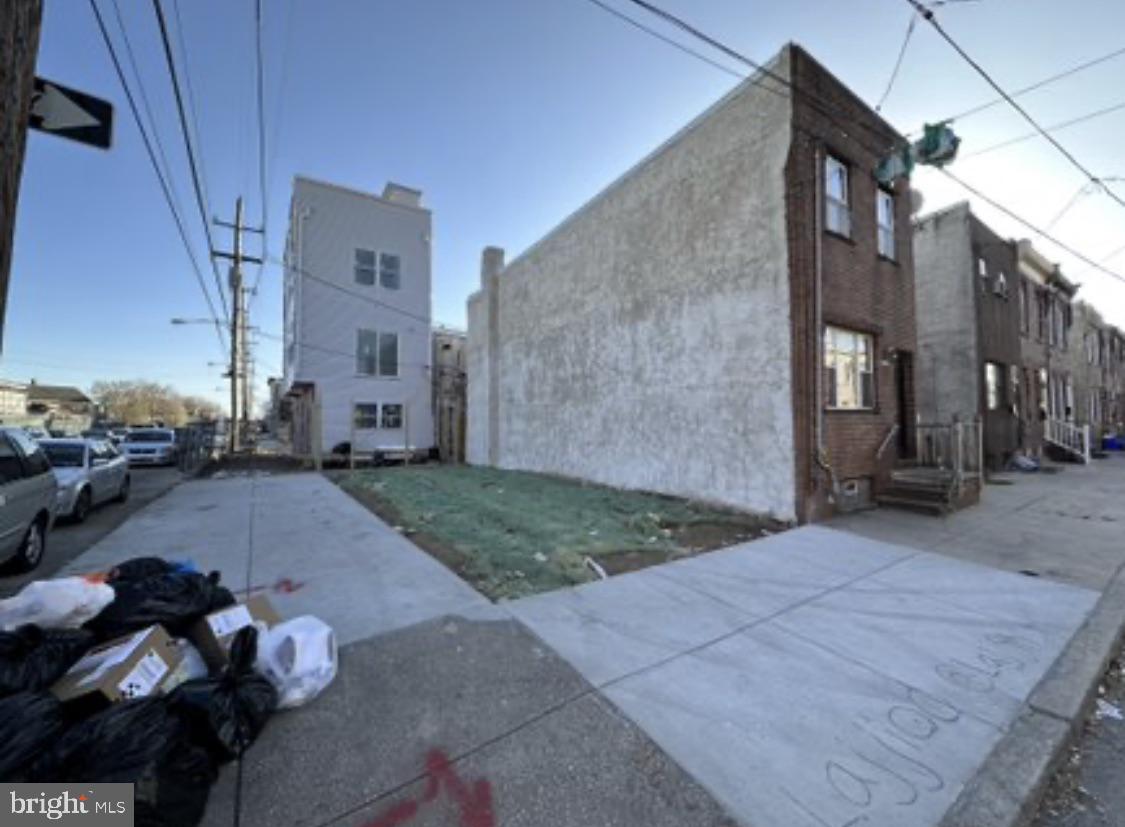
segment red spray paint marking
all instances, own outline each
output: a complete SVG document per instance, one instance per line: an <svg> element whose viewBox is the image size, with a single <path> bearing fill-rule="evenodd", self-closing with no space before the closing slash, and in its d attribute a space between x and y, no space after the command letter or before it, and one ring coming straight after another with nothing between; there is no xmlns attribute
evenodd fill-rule
<svg viewBox="0 0 1125 827"><path fill-rule="evenodd" d="M267 586L263 585L253 586L244 590L239 590L235 593L248 595L252 593L267 591L272 591L275 593L288 594L296 591L303 587L304 583L301 581L295 581L288 577L284 577L275 582L272 586Z"/></svg>
<svg viewBox="0 0 1125 827"><path fill-rule="evenodd" d="M433 802L443 788L458 808L460 827L495 827L490 781L481 779L469 784L459 776L446 754L439 750L433 750L426 757L427 785L420 799L403 801L393 806L365 827L401 827L415 818L422 806Z"/></svg>

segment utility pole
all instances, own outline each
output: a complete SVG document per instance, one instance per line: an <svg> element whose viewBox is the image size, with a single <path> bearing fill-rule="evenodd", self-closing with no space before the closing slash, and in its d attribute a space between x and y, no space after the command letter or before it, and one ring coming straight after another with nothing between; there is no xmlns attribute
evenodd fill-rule
<svg viewBox="0 0 1125 827"><path fill-rule="evenodd" d="M243 372L243 386L245 386L246 354L246 329L241 267L244 261L262 264L262 259L244 255L242 251L242 231L262 233L261 229L244 227L242 223L243 202L240 195L236 200L234 224L215 219L215 224L233 229L233 252L214 251L214 255L231 260L230 276L231 303L232 307L230 323L230 416L228 440L228 450L233 455L240 447L240 428L246 425L245 400L249 398L243 390L243 408L241 422L239 416L239 376Z"/></svg>

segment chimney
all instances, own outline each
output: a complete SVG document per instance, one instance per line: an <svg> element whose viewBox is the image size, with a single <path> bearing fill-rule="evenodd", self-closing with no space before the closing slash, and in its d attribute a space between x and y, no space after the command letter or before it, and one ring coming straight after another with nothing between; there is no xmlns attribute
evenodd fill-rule
<svg viewBox="0 0 1125 827"><path fill-rule="evenodd" d="M481 259L481 285L482 289L487 289L491 278L497 275L503 270L505 254L503 248L490 246L485 248L482 252Z"/></svg>

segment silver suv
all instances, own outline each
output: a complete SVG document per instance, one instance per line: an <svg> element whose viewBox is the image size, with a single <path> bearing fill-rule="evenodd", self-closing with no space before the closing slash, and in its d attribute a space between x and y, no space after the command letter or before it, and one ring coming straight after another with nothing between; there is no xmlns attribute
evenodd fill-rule
<svg viewBox="0 0 1125 827"><path fill-rule="evenodd" d="M46 546L46 539L53 522L57 492L57 483L48 460L43 451L21 428L0 428L0 564L9 562L18 570L26 571L35 568L42 560Z"/></svg>

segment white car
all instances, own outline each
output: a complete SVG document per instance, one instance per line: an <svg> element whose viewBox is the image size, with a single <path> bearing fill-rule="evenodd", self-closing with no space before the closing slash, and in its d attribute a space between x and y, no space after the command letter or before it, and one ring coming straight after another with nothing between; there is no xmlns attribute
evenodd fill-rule
<svg viewBox="0 0 1125 827"><path fill-rule="evenodd" d="M163 428L139 428L131 430L117 448L127 459L130 465L172 465L177 461L178 447L174 430Z"/></svg>
<svg viewBox="0 0 1125 827"><path fill-rule="evenodd" d="M46 439L39 442L50 463L58 485L56 513L59 517L68 517L77 522L84 521L93 507L108 501L124 502L128 497L131 483L127 461L108 441L89 439Z"/></svg>

